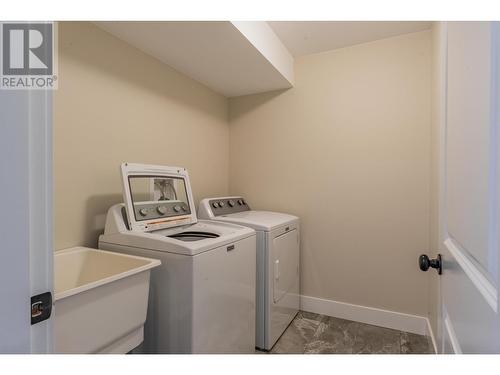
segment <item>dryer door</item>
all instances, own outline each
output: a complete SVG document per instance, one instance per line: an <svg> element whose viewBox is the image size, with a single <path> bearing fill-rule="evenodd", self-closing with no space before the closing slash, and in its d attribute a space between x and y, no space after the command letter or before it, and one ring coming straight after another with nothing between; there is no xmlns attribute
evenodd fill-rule
<svg viewBox="0 0 500 375"><path fill-rule="evenodd" d="M272 289L269 294L270 304L270 314L268 324L269 329L266 341L266 349L271 349L293 319L298 311L300 303L299 286L299 231L297 226L288 231L288 228L282 227L270 233L269 243L271 266L269 272L269 288Z"/></svg>
<svg viewBox="0 0 500 375"><path fill-rule="evenodd" d="M299 274L299 251L298 230L296 228L279 235L273 239L273 279L273 299L274 303L279 303L285 296L289 292L296 293L299 291L292 291L297 284Z"/></svg>

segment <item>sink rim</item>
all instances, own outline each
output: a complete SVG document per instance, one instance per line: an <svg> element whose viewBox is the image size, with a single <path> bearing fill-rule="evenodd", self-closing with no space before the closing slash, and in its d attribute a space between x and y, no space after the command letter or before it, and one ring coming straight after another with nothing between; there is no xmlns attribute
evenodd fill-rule
<svg viewBox="0 0 500 375"><path fill-rule="evenodd" d="M54 252L54 262L57 256L66 255L71 253L92 252L102 254L108 254L115 257L141 260L147 262L146 264L106 277L72 288L54 294L54 302L67 298L110 283L139 273L144 272L161 265L161 261L157 259L137 256L91 248L79 246L70 248L58 250ZM56 276L54 271L54 285Z"/></svg>

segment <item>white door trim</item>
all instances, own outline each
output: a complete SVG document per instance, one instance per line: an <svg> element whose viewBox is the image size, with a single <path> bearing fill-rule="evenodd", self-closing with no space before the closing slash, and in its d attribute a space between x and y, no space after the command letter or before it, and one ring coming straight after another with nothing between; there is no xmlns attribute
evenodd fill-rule
<svg viewBox="0 0 500 375"><path fill-rule="evenodd" d="M52 91L38 91L31 90L29 94L29 182L29 237L30 283L31 295L35 295L50 291L54 295L53 254L53 214L52 205L53 186L52 145L53 95ZM52 323L53 318L31 326L31 353L53 353Z"/></svg>
<svg viewBox="0 0 500 375"><path fill-rule="evenodd" d="M434 332L429 318L425 318L427 321L427 327L425 335L430 337L433 347L435 353L437 354L439 353L437 343L436 337Z"/></svg>
<svg viewBox="0 0 500 375"><path fill-rule="evenodd" d="M458 243L449 237L444 242L444 244L449 251L477 289L496 314L498 308L497 295L498 295L496 287L493 284L484 274L475 263L472 262Z"/></svg>
<svg viewBox="0 0 500 375"><path fill-rule="evenodd" d="M452 324L448 314L444 313L444 325L446 333L447 336L453 350L453 354L463 354L462 350L460 346L459 342Z"/></svg>
<svg viewBox="0 0 500 375"><path fill-rule="evenodd" d="M436 46L434 52L437 60L433 79L436 80L436 90L434 100L436 115L434 126L437 126L436 136L437 136L437 143L438 193L438 241L436 253L444 253L444 240L448 237L445 217L446 209L446 148L446 142L447 100L447 22L436 22L433 28L433 32L437 33L435 37ZM443 348L442 343L444 322L442 318L441 303L441 277L437 277L437 285L432 286L438 288L437 299L428 303L437 304L436 315L432 318L436 319L436 332L433 332L431 326L429 329L432 334L433 342L436 349L436 353L443 353Z"/></svg>
<svg viewBox="0 0 500 375"><path fill-rule="evenodd" d="M52 92L37 90L0 90L0 186L3 215L0 216L0 236L2 240L0 247L0 296L4 302L3 314L0 323L0 353L52 353L52 318L31 326L30 307L30 296L53 291L52 200Z"/></svg>

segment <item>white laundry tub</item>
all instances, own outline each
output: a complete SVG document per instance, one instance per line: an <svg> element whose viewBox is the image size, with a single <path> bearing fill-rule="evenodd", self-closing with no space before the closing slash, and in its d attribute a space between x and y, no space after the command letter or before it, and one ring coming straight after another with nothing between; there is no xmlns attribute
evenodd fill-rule
<svg viewBox="0 0 500 375"><path fill-rule="evenodd" d="M149 290L150 270L162 264L159 260L116 253L82 247L68 249L57 251L54 258L55 278L54 321L54 339L55 353L126 353L139 345L143 340L143 328L146 318Z"/></svg>

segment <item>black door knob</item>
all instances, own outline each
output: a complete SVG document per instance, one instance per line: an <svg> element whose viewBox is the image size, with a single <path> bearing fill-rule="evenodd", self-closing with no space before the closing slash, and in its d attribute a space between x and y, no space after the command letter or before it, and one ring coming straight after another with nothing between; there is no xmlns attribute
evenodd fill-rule
<svg viewBox="0 0 500 375"><path fill-rule="evenodd" d="M443 274L442 273L442 263L441 254L437 254L437 258L433 259L428 259L430 258L426 255L424 254L419 257L419 266L422 271L426 271L430 268L434 268L437 269L439 275Z"/></svg>

